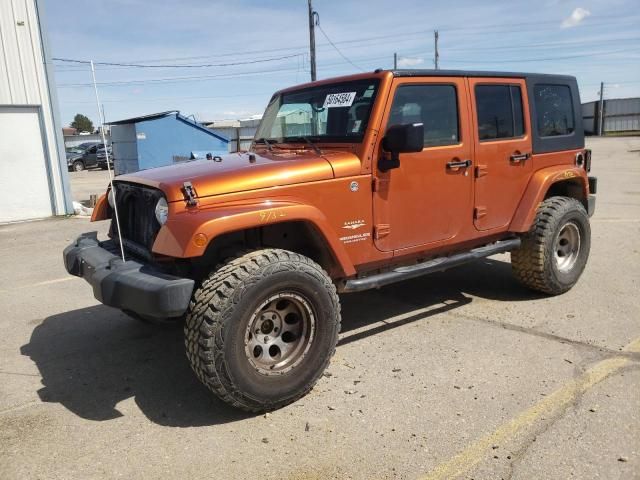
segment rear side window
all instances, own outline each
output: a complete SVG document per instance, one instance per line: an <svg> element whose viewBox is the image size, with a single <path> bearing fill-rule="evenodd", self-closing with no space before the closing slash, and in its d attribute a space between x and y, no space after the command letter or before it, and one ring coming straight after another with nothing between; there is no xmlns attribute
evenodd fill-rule
<svg viewBox="0 0 640 480"><path fill-rule="evenodd" d="M476 85L475 91L479 137L480 140L491 140L518 137L524 135L524 126L521 88L516 85Z"/></svg>
<svg viewBox="0 0 640 480"><path fill-rule="evenodd" d="M452 85L402 85L396 90L389 121L388 126L399 124L424 123L424 146L429 147L450 145L459 143L458 110L456 88Z"/></svg>
<svg viewBox="0 0 640 480"><path fill-rule="evenodd" d="M537 84L534 89L538 134L542 137L548 137L573 134L575 128L575 123L572 98L571 94L570 87L566 85L553 85Z"/></svg>

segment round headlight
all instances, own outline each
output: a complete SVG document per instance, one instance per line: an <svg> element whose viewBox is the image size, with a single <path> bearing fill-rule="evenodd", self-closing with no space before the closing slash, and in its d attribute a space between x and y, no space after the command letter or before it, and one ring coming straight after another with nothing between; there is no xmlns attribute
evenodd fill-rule
<svg viewBox="0 0 640 480"><path fill-rule="evenodd" d="M166 223L168 216L168 205L166 199L163 197L158 200L155 209L155 215L157 220L160 225L164 225Z"/></svg>
<svg viewBox="0 0 640 480"><path fill-rule="evenodd" d="M108 202L112 209L115 208L115 186L113 186L113 188L109 190L108 197L107 195Z"/></svg>

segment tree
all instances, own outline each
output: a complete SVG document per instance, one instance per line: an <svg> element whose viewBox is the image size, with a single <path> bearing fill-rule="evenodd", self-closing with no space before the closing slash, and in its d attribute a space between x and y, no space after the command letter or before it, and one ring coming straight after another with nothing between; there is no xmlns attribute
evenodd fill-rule
<svg viewBox="0 0 640 480"><path fill-rule="evenodd" d="M74 128L79 132L89 132L93 133L94 127L92 121L86 116L79 113L75 115L73 122L69 125Z"/></svg>

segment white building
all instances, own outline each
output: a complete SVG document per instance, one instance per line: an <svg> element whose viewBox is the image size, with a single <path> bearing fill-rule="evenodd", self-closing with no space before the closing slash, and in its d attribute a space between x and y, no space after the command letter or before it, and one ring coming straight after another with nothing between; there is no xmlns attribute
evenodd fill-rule
<svg viewBox="0 0 640 480"><path fill-rule="evenodd" d="M0 223L68 214L73 212L67 170L52 64L47 43L42 0L0 0Z"/></svg>

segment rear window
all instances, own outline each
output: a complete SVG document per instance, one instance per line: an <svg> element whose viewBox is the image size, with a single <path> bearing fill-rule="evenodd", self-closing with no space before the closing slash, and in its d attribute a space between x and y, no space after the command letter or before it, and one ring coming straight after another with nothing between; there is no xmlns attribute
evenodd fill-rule
<svg viewBox="0 0 640 480"><path fill-rule="evenodd" d="M534 88L534 92L536 111L536 118L538 133L541 137L550 137L573 134L575 128L575 122L571 92L570 87L566 85L559 85L537 84Z"/></svg>
<svg viewBox="0 0 640 480"><path fill-rule="evenodd" d="M475 91L479 137L480 141L512 138L522 136L524 132L522 98L520 87L516 85L476 85Z"/></svg>

